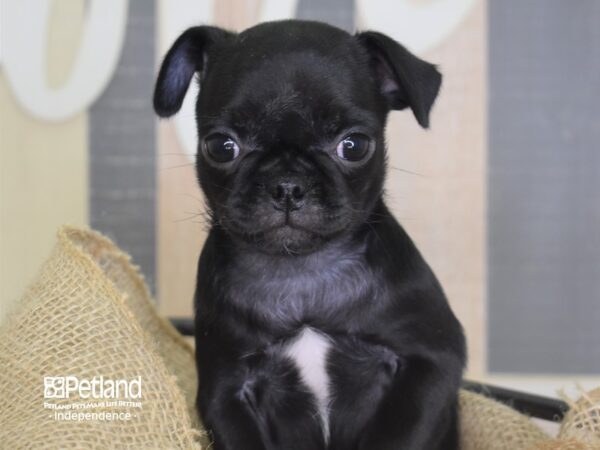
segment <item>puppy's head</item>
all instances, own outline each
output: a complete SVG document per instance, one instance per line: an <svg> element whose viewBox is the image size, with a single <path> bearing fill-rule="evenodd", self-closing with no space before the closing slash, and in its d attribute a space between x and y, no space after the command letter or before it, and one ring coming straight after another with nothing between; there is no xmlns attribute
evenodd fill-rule
<svg viewBox="0 0 600 450"><path fill-rule="evenodd" d="M220 226L231 236L270 253L307 253L340 236L351 232L367 220L382 191L385 171L385 153L384 132L387 113L393 109L411 108L420 126L427 127L431 108L439 89L441 77L434 66L419 59L387 36L372 31L351 35L341 30L318 22L283 21L262 24L237 34L213 27L203 26L189 29L178 38L164 59L155 88L154 107L160 117L169 117L179 110L190 82L195 74L201 87L196 106L198 133L197 173L216 226Z"/></svg>

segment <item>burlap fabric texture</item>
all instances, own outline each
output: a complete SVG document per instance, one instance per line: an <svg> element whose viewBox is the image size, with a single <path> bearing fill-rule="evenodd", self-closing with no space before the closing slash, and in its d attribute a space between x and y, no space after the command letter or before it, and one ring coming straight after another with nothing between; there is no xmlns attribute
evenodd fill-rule
<svg viewBox="0 0 600 450"><path fill-rule="evenodd" d="M600 450L600 387L589 392L585 392L581 389L581 396L576 402L563 395L570 407L561 425L557 439L540 443L532 450Z"/></svg>
<svg viewBox="0 0 600 450"><path fill-rule="evenodd" d="M150 300L146 286L138 271L110 241L97 233L69 228L59 230L57 245L36 280L26 292L18 308L0 330L0 447L8 449L53 448L103 449L108 448L157 449L161 448L200 449L199 432L194 429L189 405L193 404L195 373L192 350L172 326L158 316ZM44 380L46 376L72 376L89 379L100 376L112 379L142 379L142 407L128 409L136 416L127 421L58 421L53 418L54 411L44 408ZM92 410L96 412L122 412L124 408L106 407ZM52 401L59 404L87 401L73 396L68 399Z"/></svg>
<svg viewBox="0 0 600 450"><path fill-rule="evenodd" d="M189 345L169 323L158 315L143 278L127 256L108 239L93 231L64 227L59 231L57 245L36 280L26 292L16 310L0 330L0 448L15 449L35 448L198 449L209 447L208 437L202 429L194 407L196 380L193 352ZM594 395L581 411L574 409L561 429L561 442L551 440L526 417L503 405L472 393L460 392L462 450L585 450L596 449L599 399ZM130 409L136 416L128 421L56 421L51 410L44 408L43 377L68 375L87 378L101 375L113 379L131 379L141 375L143 382L142 408ZM84 400L72 397L55 403L70 403ZM103 411L123 411L106 406Z"/></svg>

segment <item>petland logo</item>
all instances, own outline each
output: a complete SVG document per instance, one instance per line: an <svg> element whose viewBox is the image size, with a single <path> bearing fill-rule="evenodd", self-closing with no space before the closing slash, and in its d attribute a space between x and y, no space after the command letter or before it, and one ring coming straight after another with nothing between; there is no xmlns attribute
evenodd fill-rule
<svg viewBox="0 0 600 450"><path fill-rule="evenodd" d="M141 399L142 395L142 383L141 376L130 380L120 379L115 380L111 379L107 379L102 376L96 376L91 379L81 378L74 376L67 376L63 377L44 377L44 399L67 399L76 394L80 399Z"/></svg>

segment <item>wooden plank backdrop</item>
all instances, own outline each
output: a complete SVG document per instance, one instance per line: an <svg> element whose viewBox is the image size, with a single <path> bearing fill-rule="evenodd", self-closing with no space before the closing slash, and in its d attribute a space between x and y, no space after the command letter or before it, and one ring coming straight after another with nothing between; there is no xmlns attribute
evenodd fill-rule
<svg viewBox="0 0 600 450"><path fill-rule="evenodd" d="M479 1L454 31L440 44L420 55L439 65L444 75L443 89L433 112L431 131L420 130L409 111L391 113L388 134L390 169L387 184L387 197L389 205L413 238L438 275L467 333L470 355L469 373L482 374L485 358L485 261L486 41L486 1ZM1 186L2 238L0 242L1 284L0 319L32 278L53 245L55 229L62 223L89 224L88 111L61 122L49 123L32 118L19 107L0 71L1 154L2 175ZM161 312L171 316L191 316L197 261L206 233L202 196L198 188L191 159L185 154L172 121L157 121L157 161L156 254L157 291ZM50 85L57 86L64 82L70 72L82 33L86 2L55 2L51 11L48 44L48 77ZM234 30L242 30L258 22L263 2L258 0L219 0L213 4L213 23ZM156 61L160 61L169 44L161 34L161 22L164 18L163 3L158 1Z"/></svg>
<svg viewBox="0 0 600 450"><path fill-rule="evenodd" d="M32 280L54 245L56 230L61 224L85 225L88 221L88 148L87 111L82 112L67 120L56 123L50 123L34 118L21 108L12 93L5 75L0 71L0 323L4 319L25 288ZM51 10L47 47L47 82L50 87L59 86L65 82L70 73L83 31L85 2L55 2Z"/></svg>

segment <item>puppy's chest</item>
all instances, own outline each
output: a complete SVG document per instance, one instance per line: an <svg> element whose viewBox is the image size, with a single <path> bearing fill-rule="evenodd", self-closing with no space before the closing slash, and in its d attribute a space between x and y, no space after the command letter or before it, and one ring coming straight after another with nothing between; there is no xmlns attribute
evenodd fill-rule
<svg viewBox="0 0 600 450"><path fill-rule="evenodd" d="M325 438L329 439L329 430L330 416L336 405L341 406L339 394L351 388L354 405L361 403L361 398L373 400L380 395L381 389L388 385L398 366L398 360L391 350L381 345L370 343L351 335L338 335L334 337L314 328L305 326L300 328L294 336L274 346L279 357L283 357L294 364L301 382L307 391L314 397L314 401ZM366 392L364 386L369 386Z"/></svg>
<svg viewBox="0 0 600 450"><path fill-rule="evenodd" d="M328 405L331 393L330 378L328 371L327 364L328 357L334 344L330 337L309 327L304 327L299 331L297 335L283 344L280 351L282 355L292 360L297 369L304 384L314 396L317 402L319 413L324 421L326 417Z"/></svg>
<svg viewBox="0 0 600 450"><path fill-rule="evenodd" d="M362 321L355 313L362 308L361 306L369 296L363 294L363 290L349 288L343 279L338 285L332 288L314 283L308 282L304 285L296 284L292 287L287 286L281 287L277 285L264 289L253 285L250 295L240 295L235 300L239 307L245 314L268 327L287 329L297 326L297 324L316 321L325 322L330 326L343 326L346 318L353 323Z"/></svg>
<svg viewBox="0 0 600 450"><path fill-rule="evenodd" d="M329 437L329 407L331 400L332 389L330 375L328 371L328 359L335 343L328 335L309 327L302 327L296 335L277 346L275 351L279 356L292 361L304 386L313 396L319 419L326 441Z"/></svg>
<svg viewBox="0 0 600 450"><path fill-rule="evenodd" d="M300 267L289 268L284 274L278 273L275 267L271 273L263 270L256 273L248 267L235 271L234 279L227 283L227 300L236 305L236 309L255 321L264 324L268 327L277 327L290 328L316 319L327 322L329 326L335 325L342 316L352 315L356 318L355 310L363 305L373 303L379 280L374 277L370 270L361 260L353 259L345 260L341 260L308 269Z"/></svg>

